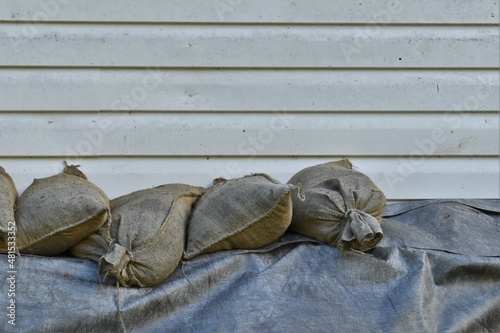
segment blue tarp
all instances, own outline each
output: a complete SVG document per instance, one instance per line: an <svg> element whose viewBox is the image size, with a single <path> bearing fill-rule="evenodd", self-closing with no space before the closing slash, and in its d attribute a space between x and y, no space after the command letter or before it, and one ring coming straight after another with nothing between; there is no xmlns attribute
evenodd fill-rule
<svg viewBox="0 0 500 333"><path fill-rule="evenodd" d="M365 253L344 252L290 232L278 241L257 251L226 251L197 257L183 264L163 283L153 288L118 288L111 278L99 279L96 263L89 260L62 256L56 257L23 256L15 261L15 297L7 296L11 283L7 255L0 255L0 270L2 277L0 285L1 315L0 328L4 332L115 332L125 329L132 332L500 332L500 200L427 200L390 204L386 209L382 223L384 237L377 247ZM15 326L8 323L8 301L15 299Z"/></svg>

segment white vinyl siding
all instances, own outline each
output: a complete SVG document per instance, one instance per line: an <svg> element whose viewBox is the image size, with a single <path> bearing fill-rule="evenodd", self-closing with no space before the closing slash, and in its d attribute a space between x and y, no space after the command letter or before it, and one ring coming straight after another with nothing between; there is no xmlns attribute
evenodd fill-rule
<svg viewBox="0 0 500 333"><path fill-rule="evenodd" d="M499 6L497 1L463 0L419 1L253 1L238 0L190 1L88 1L74 4L64 0L27 1L17 2L0 0L0 164L11 174L22 192L33 179L61 172L63 159L79 165L90 178L112 198L135 190L172 182L206 186L217 176L234 177L263 171L284 182L303 167L348 157L358 170L369 175L391 200L435 198L500 198L499 125Z"/></svg>

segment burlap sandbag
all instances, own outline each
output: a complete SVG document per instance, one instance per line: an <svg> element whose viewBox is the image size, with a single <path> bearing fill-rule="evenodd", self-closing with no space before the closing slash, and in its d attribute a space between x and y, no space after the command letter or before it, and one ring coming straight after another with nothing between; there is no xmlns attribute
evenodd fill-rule
<svg viewBox="0 0 500 333"><path fill-rule="evenodd" d="M169 184L149 189L137 191L112 200L111 205L113 219L109 228L89 237L73 247L71 251L73 255L97 261L101 274L115 277L120 285L126 287L136 286L141 287L153 286L165 280L176 268L182 258L185 242L185 229L193 204L204 192L203 188L180 184Z"/></svg>
<svg viewBox="0 0 500 333"><path fill-rule="evenodd" d="M12 230L14 219L14 208L18 195L18 193L13 180L6 172L3 167L0 167L0 252L6 252L8 249L8 244L7 239L9 228Z"/></svg>
<svg viewBox="0 0 500 333"><path fill-rule="evenodd" d="M291 186L282 184L268 176L263 174L256 174L241 178L226 180L215 180L214 184L196 204L188 226L188 238L184 258L190 259L200 254L212 253L218 251L236 249L255 249L266 245L281 237L290 224L292 215Z"/></svg>
<svg viewBox="0 0 500 333"><path fill-rule="evenodd" d="M56 255L65 251L99 229L106 222L110 220L110 213L109 200L105 193L95 185L87 180L84 174L74 166L66 166L63 173L51 177L40 179L35 179L18 200L15 215L17 226L17 245L20 252L41 255Z"/></svg>
<svg viewBox="0 0 500 333"><path fill-rule="evenodd" d="M380 224L381 218L386 202L386 198L380 189L365 175L352 169L352 165L348 159L339 161L326 163L307 168L294 175L287 183L297 185L300 195L293 197L293 217L290 229L303 235L311 237L330 245L342 249L366 250L375 246L384 237Z"/></svg>

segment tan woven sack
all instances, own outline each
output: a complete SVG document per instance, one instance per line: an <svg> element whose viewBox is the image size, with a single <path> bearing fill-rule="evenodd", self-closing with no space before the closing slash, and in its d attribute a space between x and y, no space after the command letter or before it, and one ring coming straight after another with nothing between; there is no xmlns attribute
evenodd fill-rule
<svg viewBox="0 0 500 333"><path fill-rule="evenodd" d="M380 224L382 215L386 202L386 198L380 189L365 175L352 169L352 165L348 159L326 163L307 168L299 172L290 179L289 183L297 186L301 194L293 197L293 217L290 229L300 234L314 238L322 242L343 250L347 249L364 250L374 247L382 238L383 234Z"/></svg>
<svg viewBox="0 0 500 333"><path fill-rule="evenodd" d="M290 224L292 213L291 186L282 184L268 176L263 174L256 174L229 180L215 181L213 186L207 190L206 194L200 198L193 211L188 228L188 239L184 258L190 259L198 255L219 251L235 249L255 249L266 245L281 237Z"/></svg>
<svg viewBox="0 0 500 333"><path fill-rule="evenodd" d="M14 208L18 195L14 182L7 172L5 171L3 167L0 167L0 252L7 252L8 248L7 238L9 229L9 227L11 231L13 226L14 220Z"/></svg>
<svg viewBox="0 0 500 333"><path fill-rule="evenodd" d="M185 230L192 206L204 192L203 188L180 184L169 184L149 189L137 191L112 200L111 205L113 218L109 228L89 237L73 247L71 251L73 255L97 261L101 274L115 277L120 285L126 287L136 286L141 287L153 286L165 280L176 268L182 258L185 242Z"/></svg>
<svg viewBox="0 0 500 333"><path fill-rule="evenodd" d="M58 255L96 231L106 222L110 220L110 213L109 200L105 193L95 185L87 180L84 174L79 171L75 166L66 166L63 173L48 178L36 179L21 196L17 203L15 215L17 226L17 245L20 252L41 255Z"/></svg>

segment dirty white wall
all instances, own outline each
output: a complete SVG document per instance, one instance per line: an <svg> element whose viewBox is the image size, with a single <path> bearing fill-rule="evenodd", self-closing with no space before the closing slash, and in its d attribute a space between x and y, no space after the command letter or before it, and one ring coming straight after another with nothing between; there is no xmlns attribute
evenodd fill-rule
<svg viewBox="0 0 500 333"><path fill-rule="evenodd" d="M376 1L356 0L287 0L97 1L71 2L64 0L0 1L0 164L10 172L22 192L35 177L45 177L61 171L63 159L80 164L83 171L111 197L172 181L207 186L215 176L234 177L253 172L266 172L285 183L294 172L313 164L348 157L359 170L369 175L390 199L437 198L499 198L499 0Z"/></svg>

